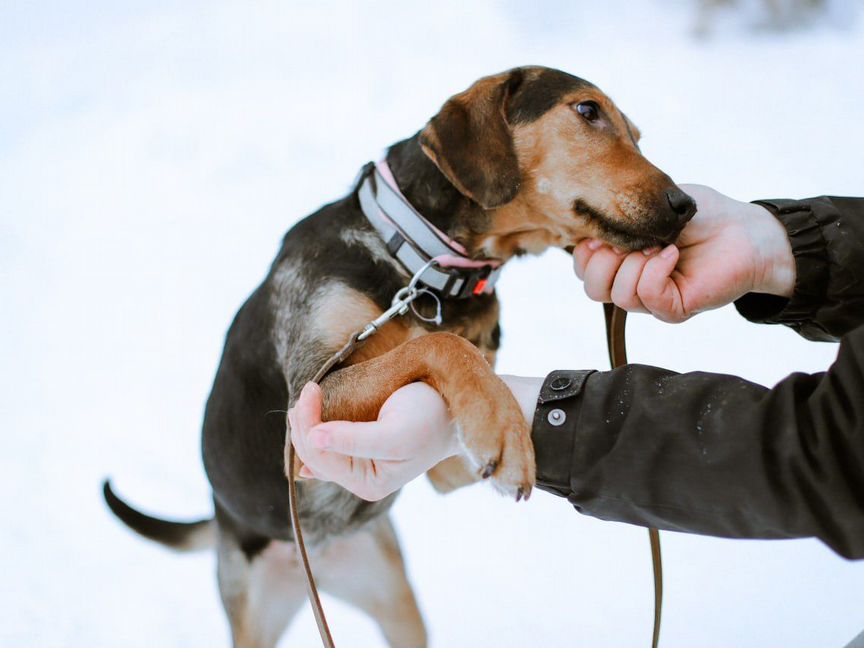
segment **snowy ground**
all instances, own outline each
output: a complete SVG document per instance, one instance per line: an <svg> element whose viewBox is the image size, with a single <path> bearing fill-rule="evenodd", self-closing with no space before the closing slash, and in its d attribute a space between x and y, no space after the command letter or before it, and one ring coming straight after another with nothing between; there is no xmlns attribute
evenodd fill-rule
<svg viewBox="0 0 864 648"><path fill-rule="evenodd" d="M121 492L152 511L186 518L209 513L208 489L198 455L198 426L226 327L238 305L262 277L284 232L297 219L345 192L360 165L395 140L415 132L446 98L480 76L526 62L550 65L589 78L609 93L643 130L645 154L679 181L701 181L740 198L863 193L864 28L851 20L791 34L754 34L726 20L707 42L692 39L693 3L680 1L369 3L92 1L4 3L0 7L0 313L0 508L4 519L0 540L0 647L226 646L227 635L214 584L212 555L172 555L129 534L108 516L98 493L101 477L110 473ZM648 643L651 615L650 564L645 530L578 516L564 502L543 493L518 506L479 486L442 498L421 481L406 488L394 512L435 647L638 646ZM664 646L840 646L864 627L864 565L843 561L816 541L734 542L667 533ZM563 253L513 263L500 283L505 337L499 369L536 376L558 367L605 367L600 307L585 298ZM829 366L837 346L807 343L786 330L748 325L727 308L675 328L634 316L630 335L631 359L676 369L733 372L769 385L793 370L818 371ZM326 599L337 643L352 648L383 645L376 629L363 615ZM311 614L305 611L282 640L282 647L317 645Z"/></svg>

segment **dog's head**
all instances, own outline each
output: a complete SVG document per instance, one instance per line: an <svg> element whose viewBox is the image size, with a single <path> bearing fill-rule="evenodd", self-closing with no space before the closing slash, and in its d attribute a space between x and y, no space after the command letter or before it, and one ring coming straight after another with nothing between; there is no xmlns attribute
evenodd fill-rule
<svg viewBox="0 0 864 648"><path fill-rule="evenodd" d="M474 245L484 255L504 258L525 252L539 252L550 246L567 247L586 237L597 237L627 249L639 249L673 242L695 211L695 202L643 156L638 147L639 131L603 92L586 81L560 71L541 67L527 67L480 79L467 90L449 99L419 135L422 149L458 191L488 212L489 228Z"/></svg>

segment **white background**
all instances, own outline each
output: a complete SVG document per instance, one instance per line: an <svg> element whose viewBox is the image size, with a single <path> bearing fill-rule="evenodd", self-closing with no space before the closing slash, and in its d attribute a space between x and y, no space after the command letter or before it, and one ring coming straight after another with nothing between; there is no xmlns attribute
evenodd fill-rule
<svg viewBox="0 0 864 648"><path fill-rule="evenodd" d="M864 193L864 76L864 28L850 19L859 4L810 30L755 34L744 21L723 17L709 40L693 38L693 2L351 2L79 2L3 2L0 6L0 568L0 646L219 646L229 641L214 582L213 555L178 556L138 539L109 517L99 495L100 479L111 473L120 492L148 510L185 519L209 514L212 507L198 452L200 418L226 330L236 308L264 275L285 230L301 217L345 193L360 166L389 144L418 130L446 98L481 76L521 64L545 64L588 78L610 94L643 131L643 152L676 180L706 183L740 199ZM407 487L393 510L434 646L648 646L652 608L649 552L645 530L579 516L561 499L538 492L527 505L516 505L481 485L441 498L422 480ZM864 627L864 565L844 561L815 540L770 542L720 540L665 533L666 595L663 646L840 646ZM564 254L554 251L541 258L513 262L499 285L503 306L502 372L541 376L553 368L606 367L601 308L586 299ZM788 330L747 324L729 307L676 327L633 316L630 329L630 359L680 370L729 371L770 386L791 371L822 371L836 355L836 345L807 343ZM383 641L369 619L325 597L337 643L344 647L381 646ZM305 610L284 637L281 646L315 646L317 639L310 611Z"/></svg>

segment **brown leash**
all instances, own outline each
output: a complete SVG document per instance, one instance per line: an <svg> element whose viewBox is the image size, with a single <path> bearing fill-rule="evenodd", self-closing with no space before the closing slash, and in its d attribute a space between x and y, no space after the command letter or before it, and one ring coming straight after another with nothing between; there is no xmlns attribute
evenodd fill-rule
<svg viewBox="0 0 864 648"><path fill-rule="evenodd" d="M322 644L326 648L335 648L311 568L308 555L302 533L298 510L297 487L294 474L295 452L293 442L289 442L287 476L289 484L289 504L291 525L304 573L308 599L310 603L318 628ZM348 342L321 367L312 381L318 384L333 367L348 358L364 342L359 339L359 332L352 335Z"/></svg>
<svg viewBox="0 0 864 648"><path fill-rule="evenodd" d="M427 268L437 264L434 258L416 272L408 285L397 292L392 301L391 307L362 329L353 333L346 344L323 364L311 381L319 384L331 369L344 361L370 337L376 333L381 327L392 319L404 315L417 297L428 292L425 288L417 288L419 278ZM299 514L297 487L294 474L295 452L293 441L289 440L289 447L287 461L287 477L289 484L289 511L292 530L303 570L308 598L317 624L323 648L335 648L314 578L302 532ZM440 301L436 299L438 306L438 318L440 318Z"/></svg>
<svg viewBox="0 0 864 648"><path fill-rule="evenodd" d="M298 496L294 473L295 452L293 441L289 445L287 475L289 486L289 502L291 526L303 569L308 597L318 628L323 648L335 648L311 568L302 532L298 509ZM387 321L404 313L410 303L417 295L402 295L402 302L397 304L398 293L392 308L361 331L355 332L346 344L321 367L312 381L318 384L333 367L344 361ZM608 351L613 368L627 364L625 336L626 312L611 304L604 304ZM652 640L652 648L658 648L662 608L663 580L661 551L659 533L656 529L648 529L651 551L654 582L654 620Z"/></svg>
<svg viewBox="0 0 864 648"><path fill-rule="evenodd" d="M627 312L612 304L604 304L604 312L606 324L607 342L610 360L613 369L627 364L625 327ZM654 616L652 640L652 648L658 648L662 614L663 582L662 559L659 531L653 528L648 529L652 561L654 588Z"/></svg>

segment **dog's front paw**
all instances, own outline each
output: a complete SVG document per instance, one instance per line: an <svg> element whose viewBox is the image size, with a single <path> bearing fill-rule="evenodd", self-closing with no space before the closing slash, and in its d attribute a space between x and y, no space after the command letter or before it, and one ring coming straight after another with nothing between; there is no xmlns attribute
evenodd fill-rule
<svg viewBox="0 0 864 648"><path fill-rule="evenodd" d="M530 433L530 426L526 421L518 404L504 383L495 376L494 383L486 386L479 397L475 392L470 401L452 405L462 444L468 457L481 479L490 479L498 490L514 497L518 501L529 497L535 482L535 458Z"/></svg>

